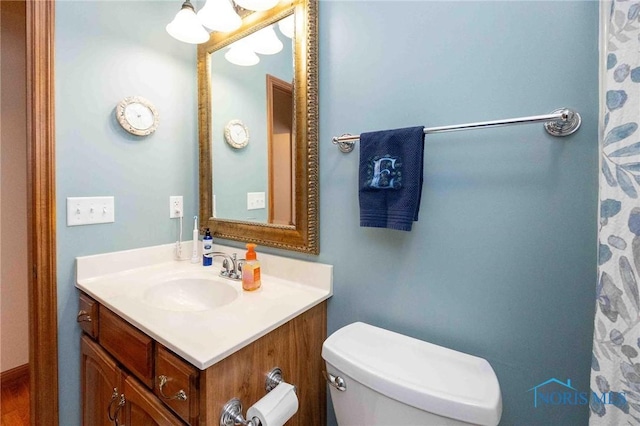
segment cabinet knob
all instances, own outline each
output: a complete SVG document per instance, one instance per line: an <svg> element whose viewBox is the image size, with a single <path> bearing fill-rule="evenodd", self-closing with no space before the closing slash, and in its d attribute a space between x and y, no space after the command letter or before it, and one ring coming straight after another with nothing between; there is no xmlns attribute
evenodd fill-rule
<svg viewBox="0 0 640 426"><path fill-rule="evenodd" d="M77 315L77 322L92 322L92 319L90 315L87 311L83 310L80 310Z"/></svg>
<svg viewBox="0 0 640 426"><path fill-rule="evenodd" d="M163 386L167 383L168 379L165 375L160 375L159 377L158 375L159 388L159 392L162 397L167 400L176 400L183 401L187 400L187 395L183 389L179 390L175 395L171 396L166 396L163 391Z"/></svg>

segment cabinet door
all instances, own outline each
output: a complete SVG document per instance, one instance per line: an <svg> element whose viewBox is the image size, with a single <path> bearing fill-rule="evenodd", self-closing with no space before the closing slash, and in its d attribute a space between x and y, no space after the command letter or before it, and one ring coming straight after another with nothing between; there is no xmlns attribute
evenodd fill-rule
<svg viewBox="0 0 640 426"><path fill-rule="evenodd" d="M124 383L125 407L125 418L119 417L120 425L143 426L182 426L185 424L176 417L148 390L144 387L132 376L127 376Z"/></svg>
<svg viewBox="0 0 640 426"><path fill-rule="evenodd" d="M81 341L82 355L81 372L82 388L82 410L83 426L114 426L113 416L117 407L119 397L123 390L122 383L122 373L112 358L97 344L84 334Z"/></svg>

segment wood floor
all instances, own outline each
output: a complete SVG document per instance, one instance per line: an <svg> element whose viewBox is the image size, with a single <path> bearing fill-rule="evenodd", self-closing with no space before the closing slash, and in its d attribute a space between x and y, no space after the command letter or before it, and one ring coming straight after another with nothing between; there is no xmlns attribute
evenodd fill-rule
<svg viewBox="0 0 640 426"><path fill-rule="evenodd" d="M23 376L16 379L3 382L1 388L0 415L0 426L29 426L29 383L28 376Z"/></svg>

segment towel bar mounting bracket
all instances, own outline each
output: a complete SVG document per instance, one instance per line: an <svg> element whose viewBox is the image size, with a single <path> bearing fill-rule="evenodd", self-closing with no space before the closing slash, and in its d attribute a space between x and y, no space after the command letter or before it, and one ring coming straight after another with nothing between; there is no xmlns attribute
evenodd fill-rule
<svg viewBox="0 0 640 426"><path fill-rule="evenodd" d="M544 123L544 128L550 135L560 137L567 136L577 131L581 124L581 116L577 112L567 108L561 108L553 111L551 114L561 114L561 118L559 119L548 121Z"/></svg>
<svg viewBox="0 0 640 426"><path fill-rule="evenodd" d="M355 141L351 140L352 141L342 141L337 139L340 139L335 137L334 136L333 143L338 145L339 150L344 153L349 153L354 150L355 145ZM352 135L348 133L344 133L346 134L341 135L341 138L346 137L352 136Z"/></svg>

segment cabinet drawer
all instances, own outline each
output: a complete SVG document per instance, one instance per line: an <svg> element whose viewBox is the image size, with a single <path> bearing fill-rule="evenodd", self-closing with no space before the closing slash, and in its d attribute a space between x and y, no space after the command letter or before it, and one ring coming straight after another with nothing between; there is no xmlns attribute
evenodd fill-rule
<svg viewBox="0 0 640 426"><path fill-rule="evenodd" d="M154 391L158 398L171 408L174 412L186 422L192 425L198 424L199 406L199 391L198 386L199 374L199 370L171 352L160 344L156 344L156 354L155 358L156 374L156 378Z"/></svg>
<svg viewBox="0 0 640 426"><path fill-rule="evenodd" d="M77 320L82 330L90 336L95 339L98 337L98 325L99 319L98 312L99 304L94 300L82 292L79 297L79 311L77 316Z"/></svg>
<svg viewBox="0 0 640 426"><path fill-rule="evenodd" d="M153 343L152 339L137 329L103 306L99 311L100 330L99 337L100 344L109 352L143 383L151 389L153 386Z"/></svg>

